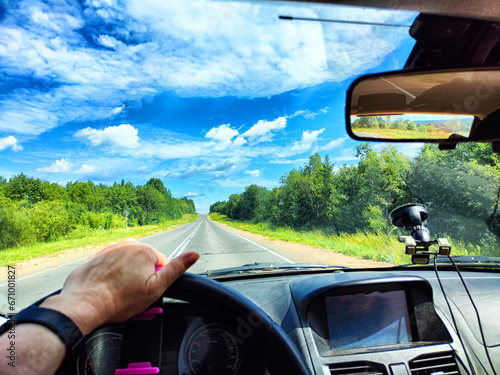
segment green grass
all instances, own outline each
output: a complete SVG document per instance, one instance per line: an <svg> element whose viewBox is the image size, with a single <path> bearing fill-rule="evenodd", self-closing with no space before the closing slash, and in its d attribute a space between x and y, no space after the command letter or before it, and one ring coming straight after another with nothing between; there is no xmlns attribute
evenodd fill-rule
<svg viewBox="0 0 500 375"><path fill-rule="evenodd" d="M452 133L440 132L422 132L409 130L397 129L387 129L365 128L353 128L353 132L359 132L369 134L375 134L379 135L384 138L407 139L435 139L437 138L442 139L446 139Z"/></svg>
<svg viewBox="0 0 500 375"><path fill-rule="evenodd" d="M101 248L112 242L115 242L129 238L139 238L151 235L184 224L194 221L199 215L185 215L181 218L176 220L170 220L157 225L152 225L129 227L126 233L125 228L123 228L106 231L101 229L79 228L71 232L62 239L57 241L45 243L36 243L31 245L5 249L0 251L0 267L14 266L21 261L35 258L52 256L67 250L75 249L85 247Z"/></svg>
<svg viewBox="0 0 500 375"><path fill-rule="evenodd" d="M395 264L406 264L411 263L411 257L404 254L404 245L398 241L398 235L393 233L389 234L379 235L372 233L367 233L345 234L338 235L327 233L327 229L320 229L304 231L296 230L289 227L275 227L267 223L260 223L256 224L232 220L223 215L215 213L209 215L212 220L226 224L232 227L253 233L263 235L272 240L279 240L309 245L318 248L328 249L333 252L364 259ZM462 243L454 247L452 241L452 255L459 255L471 254L469 250Z"/></svg>

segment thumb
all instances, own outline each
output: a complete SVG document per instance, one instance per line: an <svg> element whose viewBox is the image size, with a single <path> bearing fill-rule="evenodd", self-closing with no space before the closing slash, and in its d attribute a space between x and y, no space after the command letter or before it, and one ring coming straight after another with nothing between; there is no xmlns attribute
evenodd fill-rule
<svg viewBox="0 0 500 375"><path fill-rule="evenodd" d="M167 288L178 278L190 267L199 259L199 254L195 252L189 252L180 255L177 257L171 260L166 264L159 270L158 269L157 275L163 287Z"/></svg>

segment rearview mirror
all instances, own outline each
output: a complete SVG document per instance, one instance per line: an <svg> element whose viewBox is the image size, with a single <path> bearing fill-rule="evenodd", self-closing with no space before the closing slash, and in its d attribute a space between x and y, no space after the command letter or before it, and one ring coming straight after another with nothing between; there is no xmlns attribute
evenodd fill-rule
<svg viewBox="0 0 500 375"><path fill-rule="evenodd" d="M346 115L347 130L350 136L356 140L403 142L442 142L495 141L500 140L500 69L495 68L481 69L463 69L432 71L401 71L369 75L358 78L350 87L347 94Z"/></svg>

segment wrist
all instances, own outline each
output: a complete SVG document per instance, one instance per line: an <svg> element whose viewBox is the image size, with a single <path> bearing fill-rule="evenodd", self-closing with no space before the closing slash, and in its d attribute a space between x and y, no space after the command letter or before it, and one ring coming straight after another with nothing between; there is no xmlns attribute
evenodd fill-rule
<svg viewBox="0 0 500 375"><path fill-rule="evenodd" d="M100 315L96 309L86 303L77 301L75 297L62 294L57 294L46 299L39 305L42 307L58 311L62 313L72 320L80 330L83 335L87 335L103 324L105 323L99 319Z"/></svg>

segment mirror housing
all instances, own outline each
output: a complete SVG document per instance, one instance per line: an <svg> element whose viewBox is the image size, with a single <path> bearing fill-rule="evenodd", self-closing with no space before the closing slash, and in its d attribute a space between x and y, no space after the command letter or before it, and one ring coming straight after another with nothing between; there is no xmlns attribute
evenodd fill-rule
<svg viewBox="0 0 500 375"><path fill-rule="evenodd" d="M452 145L461 142L481 141L490 142L500 141L500 68L467 68L446 70L407 70L362 76L354 81L347 92L346 115L347 132L353 139L365 141L415 142L435 142Z"/></svg>

